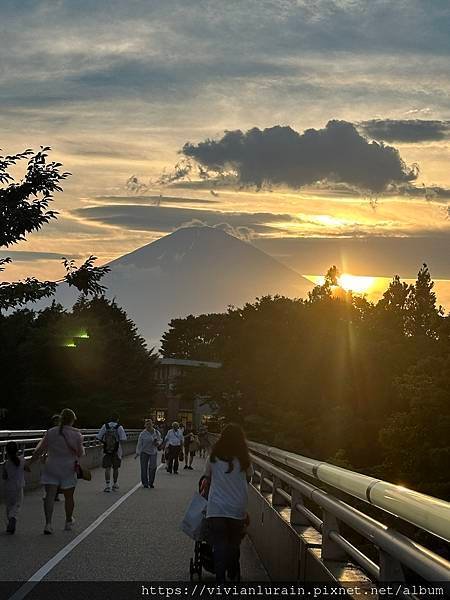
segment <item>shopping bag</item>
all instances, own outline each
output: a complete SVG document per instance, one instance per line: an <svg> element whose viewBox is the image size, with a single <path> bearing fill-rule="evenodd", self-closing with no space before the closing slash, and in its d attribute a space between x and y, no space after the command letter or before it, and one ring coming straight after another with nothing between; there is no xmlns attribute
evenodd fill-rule
<svg viewBox="0 0 450 600"><path fill-rule="evenodd" d="M198 540L201 536L202 526L204 520L206 516L207 500L198 493L195 493L187 510L181 523L181 530L194 540Z"/></svg>

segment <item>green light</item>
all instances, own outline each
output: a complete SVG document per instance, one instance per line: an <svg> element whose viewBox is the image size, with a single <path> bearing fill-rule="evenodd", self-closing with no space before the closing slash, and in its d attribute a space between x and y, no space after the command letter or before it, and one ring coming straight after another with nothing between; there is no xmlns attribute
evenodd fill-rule
<svg viewBox="0 0 450 600"><path fill-rule="evenodd" d="M72 348L77 346L76 345L75 342L71 341L69 342L67 342L63 344L64 347L68 347Z"/></svg>
<svg viewBox="0 0 450 600"><path fill-rule="evenodd" d="M86 330L82 330L82 331L75 335L74 337L77 338L85 339L89 339L89 335Z"/></svg>

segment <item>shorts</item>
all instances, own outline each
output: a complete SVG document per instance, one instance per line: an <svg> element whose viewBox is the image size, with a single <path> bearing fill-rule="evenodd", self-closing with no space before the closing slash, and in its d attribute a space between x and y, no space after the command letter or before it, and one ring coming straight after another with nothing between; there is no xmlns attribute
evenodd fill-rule
<svg viewBox="0 0 450 600"><path fill-rule="evenodd" d="M118 456L117 454L104 454L102 462L102 467L105 468L110 468L117 469L121 467L121 460Z"/></svg>
<svg viewBox="0 0 450 600"><path fill-rule="evenodd" d="M62 477L58 477L51 473L47 473L44 471L41 477L41 485L52 485L57 486L60 490L64 490L69 489L76 487L77 481L77 477L75 472L69 476Z"/></svg>

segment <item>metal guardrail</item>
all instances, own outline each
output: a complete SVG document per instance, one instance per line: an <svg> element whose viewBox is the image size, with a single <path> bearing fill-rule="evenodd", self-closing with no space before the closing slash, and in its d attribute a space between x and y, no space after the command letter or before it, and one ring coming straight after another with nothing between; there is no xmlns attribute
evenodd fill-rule
<svg viewBox="0 0 450 600"><path fill-rule="evenodd" d="M450 543L450 503L409 489L323 462L312 459L276 448L267 446L250 441L249 446L251 450L276 462L307 475L405 520L441 538Z"/></svg>
<svg viewBox="0 0 450 600"><path fill-rule="evenodd" d="M291 525L298 527L312 527L322 535L321 554L322 560L351 560L376 581L401 581L405 578L403 566L429 581L450 581L450 562L404 535L367 515L363 512L302 478L304 474L401 518L448 541L450 537L450 503L325 463L250 441L255 473L252 483L284 519L287 513ZM356 536L343 533L343 529L357 534L378 551L378 561L374 561L350 539ZM286 471L274 462L287 466L291 472Z"/></svg>
<svg viewBox="0 0 450 600"><path fill-rule="evenodd" d="M0 441L14 439L32 437L43 436L47 430L0 430ZM94 434L98 432L98 429L80 429L82 434Z"/></svg>
<svg viewBox="0 0 450 600"><path fill-rule="evenodd" d="M8 442L13 440L18 444L19 452L26 458L30 457L45 434L47 430L26 430L16 431L4 430L0 432L0 463L4 462L5 458L5 447ZM83 445L87 447L99 446L103 443L96 438L99 429L80 429L83 436ZM128 441L136 441L141 430L135 429L126 429Z"/></svg>

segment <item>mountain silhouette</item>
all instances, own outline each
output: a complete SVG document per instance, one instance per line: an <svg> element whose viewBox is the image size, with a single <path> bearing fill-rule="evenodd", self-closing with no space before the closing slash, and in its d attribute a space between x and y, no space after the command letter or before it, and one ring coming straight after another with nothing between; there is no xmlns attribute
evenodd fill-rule
<svg viewBox="0 0 450 600"><path fill-rule="evenodd" d="M124 308L137 325L141 334L152 345L156 345L171 319L188 315L223 311L230 305L238 306L267 294L278 294L293 297L304 297L313 285L300 275L252 245L228 234L221 229L206 227L190 227L180 229L109 263L111 271L102 281L107 287L107 296L116 299L117 303ZM66 306L67 300L60 297Z"/></svg>

